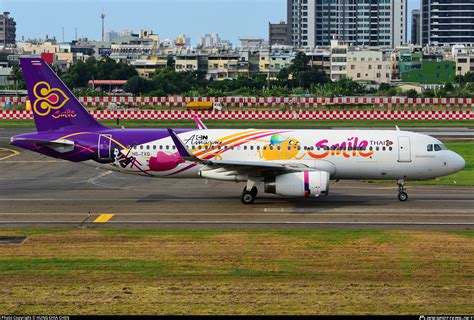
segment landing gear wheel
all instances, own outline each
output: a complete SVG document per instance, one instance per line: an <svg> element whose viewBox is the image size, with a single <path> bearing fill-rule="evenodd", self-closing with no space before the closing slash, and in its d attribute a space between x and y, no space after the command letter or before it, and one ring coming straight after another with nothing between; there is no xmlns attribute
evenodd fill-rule
<svg viewBox="0 0 474 320"><path fill-rule="evenodd" d="M257 188L253 187L251 191L247 191L247 190L245 187L242 193L241 199L242 203L248 205L253 204L256 198L256 196L258 192Z"/></svg>
<svg viewBox="0 0 474 320"><path fill-rule="evenodd" d="M400 192L398 195L398 199L403 202L407 201L408 199L408 194L405 192Z"/></svg>
<svg viewBox="0 0 474 320"><path fill-rule="evenodd" d="M398 199L403 202L407 201L408 199L408 194L406 193L405 182L403 179L401 179L397 181L398 186L399 190Z"/></svg>

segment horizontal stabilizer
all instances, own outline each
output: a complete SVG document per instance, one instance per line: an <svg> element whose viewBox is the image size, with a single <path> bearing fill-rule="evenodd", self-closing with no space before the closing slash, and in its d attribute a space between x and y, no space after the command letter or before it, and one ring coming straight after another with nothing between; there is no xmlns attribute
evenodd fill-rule
<svg viewBox="0 0 474 320"><path fill-rule="evenodd" d="M54 140L51 141L47 140L34 139L22 138L12 138L11 142L17 141L19 142L32 143L40 146L47 147L60 153L65 153L73 151L75 147L75 145L74 141L62 139Z"/></svg>
<svg viewBox="0 0 474 320"><path fill-rule="evenodd" d="M194 115L193 114L193 119L198 127L199 130L204 130L208 129L198 116Z"/></svg>

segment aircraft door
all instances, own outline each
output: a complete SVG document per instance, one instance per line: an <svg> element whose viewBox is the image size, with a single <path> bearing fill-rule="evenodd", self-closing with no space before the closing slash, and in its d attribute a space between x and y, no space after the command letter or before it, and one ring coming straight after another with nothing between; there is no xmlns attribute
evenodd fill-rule
<svg viewBox="0 0 474 320"><path fill-rule="evenodd" d="M101 159L111 159L112 156L111 151L111 135L105 135L101 134L99 135L98 148L98 158Z"/></svg>
<svg viewBox="0 0 474 320"><path fill-rule="evenodd" d="M399 137L398 140L398 162L411 162L411 149L410 138L408 137Z"/></svg>

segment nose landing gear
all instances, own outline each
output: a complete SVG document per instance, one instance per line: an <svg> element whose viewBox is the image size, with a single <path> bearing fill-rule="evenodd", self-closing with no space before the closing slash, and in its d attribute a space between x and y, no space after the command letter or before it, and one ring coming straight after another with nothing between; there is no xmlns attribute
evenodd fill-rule
<svg viewBox="0 0 474 320"><path fill-rule="evenodd" d="M399 190L398 199L403 202L407 201L408 199L408 194L406 193L405 182L403 179L401 179L397 181L398 186Z"/></svg>

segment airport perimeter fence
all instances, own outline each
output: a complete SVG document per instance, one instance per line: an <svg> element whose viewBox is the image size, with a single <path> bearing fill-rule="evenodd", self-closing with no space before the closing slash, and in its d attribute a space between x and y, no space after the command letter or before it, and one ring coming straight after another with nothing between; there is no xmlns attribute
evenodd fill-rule
<svg viewBox="0 0 474 320"><path fill-rule="evenodd" d="M93 117L99 120L191 120L195 114L205 120L474 120L474 111L320 111L316 110L296 111L199 111L131 110L119 110L113 111L105 110L97 111L89 111ZM0 120L29 120L33 119L33 111L5 110L0 110ZM53 116L61 117L61 112L58 110Z"/></svg>
<svg viewBox="0 0 474 320"><path fill-rule="evenodd" d="M80 97L79 100L87 107L108 107L114 105L132 107L185 107L188 102L209 102L218 103L223 107L258 108L303 108L346 107L369 106L385 108L388 107L430 107L434 106L447 107L457 107L470 108L474 106L474 98L418 98L396 97L336 97L332 98L326 97L141 97L119 96L107 96L103 97ZM26 107L27 97L10 97L4 96L0 98L0 106L6 107L10 106L19 107Z"/></svg>

